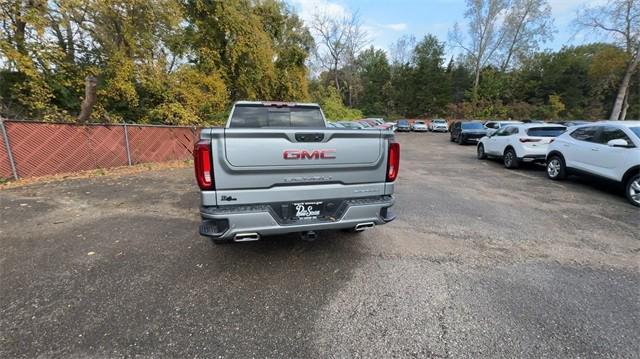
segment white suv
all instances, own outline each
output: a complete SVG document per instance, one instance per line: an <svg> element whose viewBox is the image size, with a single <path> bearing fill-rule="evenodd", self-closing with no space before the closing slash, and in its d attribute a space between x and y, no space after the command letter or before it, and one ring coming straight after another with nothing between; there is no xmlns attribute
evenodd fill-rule
<svg viewBox="0 0 640 359"><path fill-rule="evenodd" d="M436 131L440 132L440 131L444 132L448 132L448 123L446 120L442 119L434 119L428 124L429 131L437 132Z"/></svg>
<svg viewBox="0 0 640 359"><path fill-rule="evenodd" d="M565 126L554 124L512 124L501 128L496 132L481 139L477 146L477 155L478 159L484 159L489 156L502 158L506 168L513 169L519 167L520 162L544 162L547 152L548 145L558 136L562 134L566 130Z"/></svg>
<svg viewBox="0 0 640 359"><path fill-rule="evenodd" d="M596 123L574 127L556 139L549 149L547 157L547 176L553 180L560 180L570 173L584 173L623 183L628 200L635 206L640 206L640 121L603 121Z"/></svg>

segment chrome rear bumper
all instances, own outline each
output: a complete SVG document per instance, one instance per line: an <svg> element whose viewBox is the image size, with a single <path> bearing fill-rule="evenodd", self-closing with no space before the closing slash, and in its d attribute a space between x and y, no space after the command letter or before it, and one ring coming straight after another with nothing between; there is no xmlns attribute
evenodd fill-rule
<svg viewBox="0 0 640 359"><path fill-rule="evenodd" d="M340 217L320 220L312 219L287 222L282 220L270 205L210 207L201 207L202 223L199 230L201 235L214 238L225 239L234 239L237 235L252 234L252 238L259 238L263 236L300 232L339 229L356 229L359 225L363 229L371 224L380 225L393 221L397 216L389 209L394 203L394 196L386 195L375 197L345 200L345 209L340 213Z"/></svg>

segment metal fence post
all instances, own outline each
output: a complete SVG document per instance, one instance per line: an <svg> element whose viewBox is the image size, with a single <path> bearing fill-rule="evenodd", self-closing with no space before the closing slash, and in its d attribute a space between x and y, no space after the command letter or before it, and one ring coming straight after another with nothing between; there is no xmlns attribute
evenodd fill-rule
<svg viewBox="0 0 640 359"><path fill-rule="evenodd" d="M127 125L125 122L123 125L125 137L126 155L127 153L128 165L131 166L132 164L130 150Z"/></svg>
<svg viewBox="0 0 640 359"><path fill-rule="evenodd" d="M2 134L3 139L7 153L9 162L10 162L12 173L15 180L19 179L19 178L16 167L11 148L7 132L4 123L4 119L0 117L0 127Z"/></svg>

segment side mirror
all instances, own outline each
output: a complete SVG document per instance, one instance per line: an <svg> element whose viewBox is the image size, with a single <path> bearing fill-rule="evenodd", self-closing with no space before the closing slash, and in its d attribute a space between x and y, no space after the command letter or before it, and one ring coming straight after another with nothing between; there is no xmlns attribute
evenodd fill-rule
<svg viewBox="0 0 640 359"><path fill-rule="evenodd" d="M626 148L630 147L629 143L624 139L614 139L609 141L608 141L607 145L611 147L621 147Z"/></svg>

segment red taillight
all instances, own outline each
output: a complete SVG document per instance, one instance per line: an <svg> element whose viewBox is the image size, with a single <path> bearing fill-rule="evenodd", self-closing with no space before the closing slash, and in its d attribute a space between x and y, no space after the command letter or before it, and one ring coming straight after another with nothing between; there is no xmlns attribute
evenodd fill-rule
<svg viewBox="0 0 640 359"><path fill-rule="evenodd" d="M196 179L200 188L204 190L209 190L214 188L212 168L211 145L209 140L202 140L195 144L193 155L194 155L194 163Z"/></svg>
<svg viewBox="0 0 640 359"><path fill-rule="evenodd" d="M542 139L528 138L519 138L519 140L521 143L534 142L540 142L541 140Z"/></svg>
<svg viewBox="0 0 640 359"><path fill-rule="evenodd" d="M400 144L392 141L389 145L388 158L387 175L386 182L394 182L396 179L398 174L400 161Z"/></svg>

